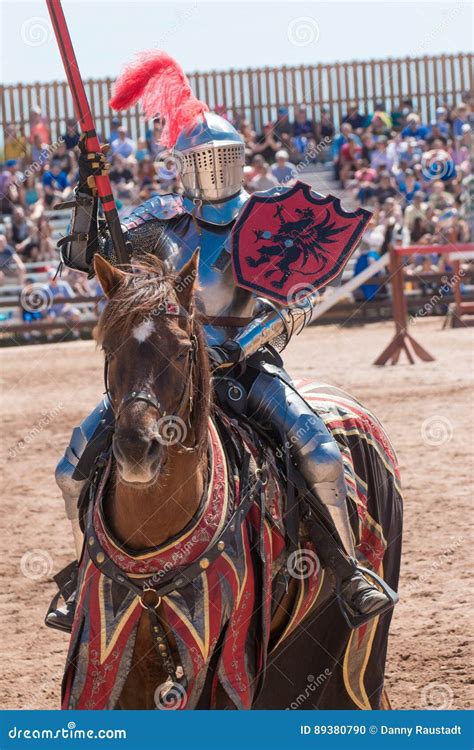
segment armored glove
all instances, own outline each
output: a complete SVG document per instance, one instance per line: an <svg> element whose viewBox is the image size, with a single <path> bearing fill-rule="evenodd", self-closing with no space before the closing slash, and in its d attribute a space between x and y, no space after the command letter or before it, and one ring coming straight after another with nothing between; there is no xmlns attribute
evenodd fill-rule
<svg viewBox="0 0 474 750"><path fill-rule="evenodd" d="M221 369L232 367L242 361L243 357L243 351L238 343L230 339L219 345L216 345L208 348L208 353L212 370L215 371Z"/></svg>
<svg viewBox="0 0 474 750"><path fill-rule="evenodd" d="M107 175L110 169L110 164L107 160L106 156L110 148L109 144L104 144L101 148L101 152L89 152L86 148L86 139L83 134L79 140L78 147L80 152L78 161L79 169L79 179L78 192L96 197L97 191L95 177Z"/></svg>

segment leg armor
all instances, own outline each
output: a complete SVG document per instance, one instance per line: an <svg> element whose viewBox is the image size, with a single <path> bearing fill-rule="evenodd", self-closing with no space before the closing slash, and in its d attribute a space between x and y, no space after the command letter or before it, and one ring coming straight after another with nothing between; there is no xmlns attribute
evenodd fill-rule
<svg viewBox="0 0 474 750"><path fill-rule="evenodd" d="M95 459L106 446L110 438L113 421L113 413L107 398L100 402L89 416L77 427L73 430L70 442L57 466L55 474L56 481L62 492L65 503L67 517L72 521L78 518L78 501L82 488L89 477Z"/></svg>
<svg viewBox="0 0 474 750"><path fill-rule="evenodd" d="M342 458L337 444L319 416L314 413L302 397L281 376L269 374L268 370L258 373L248 392L247 413L251 420L286 439L292 457L308 486L311 496L318 499L327 512L337 533L334 537L327 535L315 537L317 544L325 556L326 561L334 570L337 580L337 595L342 613L348 625L354 628L392 608L397 600L397 596L384 581L370 571L357 568L352 533L346 502L346 491ZM375 580L382 590L378 590Z"/></svg>
<svg viewBox="0 0 474 750"><path fill-rule="evenodd" d="M286 435L292 457L311 491L327 509L339 536L342 548L348 557L353 558L355 553L351 527L346 504L346 487L344 477L342 457L338 445L319 416L315 414L307 403L290 385L279 378L261 371L256 378L248 394L248 416L280 434Z"/></svg>
<svg viewBox="0 0 474 750"><path fill-rule="evenodd" d="M81 556L83 545L83 536L78 517L78 501L83 487L90 475L96 458L108 445L113 427L114 415L106 397L83 422L73 430L70 442L57 466L55 476L64 498L67 516L71 522L78 561ZM73 563L59 573L56 579L60 590L53 599L45 619L45 623L48 627L71 633L76 605L77 563ZM59 607L60 596L65 600Z"/></svg>

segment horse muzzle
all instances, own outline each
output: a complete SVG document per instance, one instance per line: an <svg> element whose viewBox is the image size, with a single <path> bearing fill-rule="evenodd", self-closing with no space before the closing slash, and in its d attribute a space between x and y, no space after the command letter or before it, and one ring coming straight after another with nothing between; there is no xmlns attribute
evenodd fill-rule
<svg viewBox="0 0 474 750"><path fill-rule="evenodd" d="M116 461L119 479L125 484L136 485L147 485L153 482L159 474L165 459L165 452L163 447L154 435L149 435L144 431L129 428L116 430L113 440L113 451Z"/></svg>

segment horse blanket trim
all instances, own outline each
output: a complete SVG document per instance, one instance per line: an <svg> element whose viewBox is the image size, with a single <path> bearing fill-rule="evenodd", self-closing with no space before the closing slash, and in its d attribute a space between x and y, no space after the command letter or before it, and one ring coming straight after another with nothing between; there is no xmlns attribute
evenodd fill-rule
<svg viewBox="0 0 474 750"><path fill-rule="evenodd" d="M255 502L242 527L236 531L234 543L191 585L162 599L163 614L175 638L182 667L188 682L186 694L179 704L179 710L196 708L205 683L209 665L221 635L225 631L213 676L211 709L219 683L237 709L250 709L268 655L272 602L272 580L287 562L282 522L285 513L282 488L276 472L271 471L262 503ZM113 599L112 583L94 565L88 555L86 544L81 558L77 608L63 684L63 709L113 709L116 705L131 665L138 622L143 612L137 596L128 592L117 606ZM394 452L378 422L350 397L339 390L299 381L298 388L338 440L343 458L349 497L356 507L359 521L356 537L358 560L364 565L383 575L383 558L387 544L380 523L368 513L368 484L361 478L362 470L350 452L355 443L361 446L359 461L373 456L384 476L391 474L399 487L398 469ZM209 545L224 516L229 480L224 449L217 429L211 421L209 428L212 462L207 498L203 511L177 539L159 549L135 555L121 548L107 531L100 503L95 506L95 529L104 531L103 541L117 565L125 565L127 574L140 580L190 561L203 549L202 529L209 535ZM376 625L375 621L351 633L344 657L344 685L359 708L371 708L364 686L364 672L370 656ZM311 542L303 537L298 551L303 559L308 552L317 562L311 575L298 577L298 594L286 627L274 649L290 635L327 594L324 575ZM212 510L210 524L203 523L209 499ZM234 503L239 504L239 485L237 481ZM194 532L196 548L191 542Z"/></svg>

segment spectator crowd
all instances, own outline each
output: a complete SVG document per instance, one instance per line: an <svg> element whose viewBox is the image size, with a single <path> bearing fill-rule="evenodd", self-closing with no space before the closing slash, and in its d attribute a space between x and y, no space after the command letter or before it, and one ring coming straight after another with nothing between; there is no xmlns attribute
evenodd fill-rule
<svg viewBox="0 0 474 750"><path fill-rule="evenodd" d="M391 242L431 245L455 241L466 242L471 238L472 164L472 111L466 100L452 106L440 101L434 120L426 123L411 100L405 98L396 111L388 111L383 102L377 102L372 113L362 112L356 103L351 104L339 125L334 124L328 107L322 105L316 122L305 103L295 108L291 116L287 107L279 107L276 121L263 123L259 133L243 111L227 112L224 107L215 108L217 112L230 120L242 135L245 145L244 187L250 192L265 190L281 184L290 185L308 170L332 171L342 190L342 204L347 207L364 206L373 212L373 219L364 237L358 265L359 269L386 252ZM5 127L3 162L0 168L0 285L17 284L27 289L32 282L26 271L27 264L47 274L52 296L57 293L57 283L50 269L57 267L58 257L50 219L54 206L70 197L78 181L77 147L79 136L76 121L68 120L61 136L53 144L48 120L38 106L31 109L27 134L14 122ZM110 145L110 179L119 208L126 209L152 196L181 190L177 160L159 145L163 123L156 117L141 138L134 139L118 117L113 117L110 132L101 135ZM81 275L66 269L60 288L62 297L94 293L96 286ZM47 315L76 319L79 312L71 305L49 305ZM429 265L438 268L442 262L434 256Z"/></svg>

